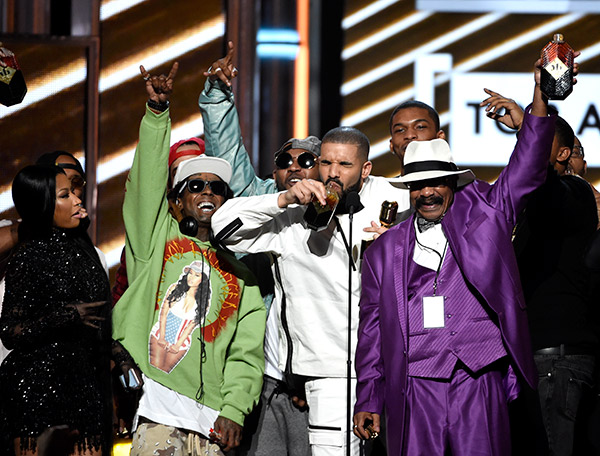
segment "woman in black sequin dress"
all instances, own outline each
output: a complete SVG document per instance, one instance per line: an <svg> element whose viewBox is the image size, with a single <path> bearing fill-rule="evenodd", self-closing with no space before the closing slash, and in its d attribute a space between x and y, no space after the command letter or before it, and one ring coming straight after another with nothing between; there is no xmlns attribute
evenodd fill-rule
<svg viewBox="0 0 600 456"><path fill-rule="evenodd" d="M19 245L9 263L6 275L6 291L0 323L0 336L7 347L13 350L0 366L1 411L6 431L15 445L15 452L35 451L37 437L49 426L67 425L78 433L74 454L110 454L110 436L112 428L109 364L111 344L108 313L110 294L108 279L90 239L79 225L85 214L71 184L62 170L54 166L29 166L20 171L13 183L13 199L22 221L19 230Z"/></svg>

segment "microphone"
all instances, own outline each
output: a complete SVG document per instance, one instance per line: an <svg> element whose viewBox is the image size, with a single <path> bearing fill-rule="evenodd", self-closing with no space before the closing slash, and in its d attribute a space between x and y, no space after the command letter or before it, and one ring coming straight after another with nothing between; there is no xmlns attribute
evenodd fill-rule
<svg viewBox="0 0 600 456"><path fill-rule="evenodd" d="M354 261L353 252L353 241L352 237L353 225L353 215L364 208L360 201L359 193L354 190L346 194L345 203L345 208L349 216L349 240L346 245L348 254L349 265L348 270L348 309L347 314L348 318L347 327L347 393L346 416L348 429L350 429L351 423L351 388L352 356L352 328L352 272L357 271L357 267ZM348 431L346 437L346 454L350 456L350 432ZM339 228L343 238L343 231Z"/></svg>
<svg viewBox="0 0 600 456"><path fill-rule="evenodd" d="M360 211L363 207L360 201L359 193L355 191L350 191L346 196L345 204L346 210L349 215L353 215L356 212Z"/></svg>

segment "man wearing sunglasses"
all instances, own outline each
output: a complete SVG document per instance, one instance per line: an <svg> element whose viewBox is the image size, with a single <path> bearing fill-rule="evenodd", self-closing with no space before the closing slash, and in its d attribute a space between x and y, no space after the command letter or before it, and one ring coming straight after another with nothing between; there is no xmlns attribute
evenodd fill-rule
<svg viewBox="0 0 600 456"><path fill-rule="evenodd" d="M175 202L175 195L172 191L172 184L179 165L184 161L205 153L205 144L202 139L195 137L191 137L177 142L170 147L168 163L169 168L168 189L167 197L169 201L169 211L179 222L182 218L181 213ZM120 264L115 275L115 282L112 291L112 305L115 305L128 287L126 264L125 248L124 246L120 260Z"/></svg>
<svg viewBox="0 0 600 456"><path fill-rule="evenodd" d="M273 175L275 182L278 191L288 190L294 185L304 179L319 179L318 166L318 160L320 153L321 141L313 135L303 139L290 138L276 153L274 159L275 168Z"/></svg>
<svg viewBox="0 0 600 456"><path fill-rule="evenodd" d="M113 309L113 336L127 347L143 373L143 392L136 415L132 455L152 454L157 451L170 454L194 447L220 455L239 445L245 417L257 402L261 390L264 365L263 343L266 312L255 280L246 267L225 251L215 248L211 242L210 220L215 212L231 194L228 185L231 179L231 167L226 161L202 154L179 162L173 180L175 205L191 221L185 234L180 231L178 222L169 213L167 194L170 124L168 101L177 67L176 63L168 76L154 77L141 68L150 100L140 127L140 138L131 170L127 180L123 214L126 231L127 274L131 284Z"/></svg>

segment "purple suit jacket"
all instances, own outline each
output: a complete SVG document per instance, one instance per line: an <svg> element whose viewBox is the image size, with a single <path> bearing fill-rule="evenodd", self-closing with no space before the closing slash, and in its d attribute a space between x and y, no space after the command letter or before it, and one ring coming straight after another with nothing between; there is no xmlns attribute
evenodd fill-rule
<svg viewBox="0 0 600 456"><path fill-rule="evenodd" d="M526 114L516 147L507 166L493 186L478 180L455 191L454 201L442 221L443 229L453 253L466 279L480 294L497 316L504 343L514 370L534 389L537 385L537 373L533 360L524 300L511 238L516 219L526 205L526 196L544 182L554 131L555 116L541 118ZM385 405L388 427L388 455L401 455L406 404L405 395L407 380L407 280L408 262L412 260L415 236L412 217L381 236L366 252L362 270L362 288L356 364L358 382L355 413L363 411L381 414Z"/></svg>

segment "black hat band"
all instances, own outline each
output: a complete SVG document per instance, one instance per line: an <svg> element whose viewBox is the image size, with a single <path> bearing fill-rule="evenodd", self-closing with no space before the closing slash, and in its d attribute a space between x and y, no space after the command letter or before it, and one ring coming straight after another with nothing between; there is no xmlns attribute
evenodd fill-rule
<svg viewBox="0 0 600 456"><path fill-rule="evenodd" d="M422 161L410 163L404 166L404 176L413 173L427 171L447 171L452 172L459 171L458 167L454 163L450 162L439 161L433 160L427 161Z"/></svg>

